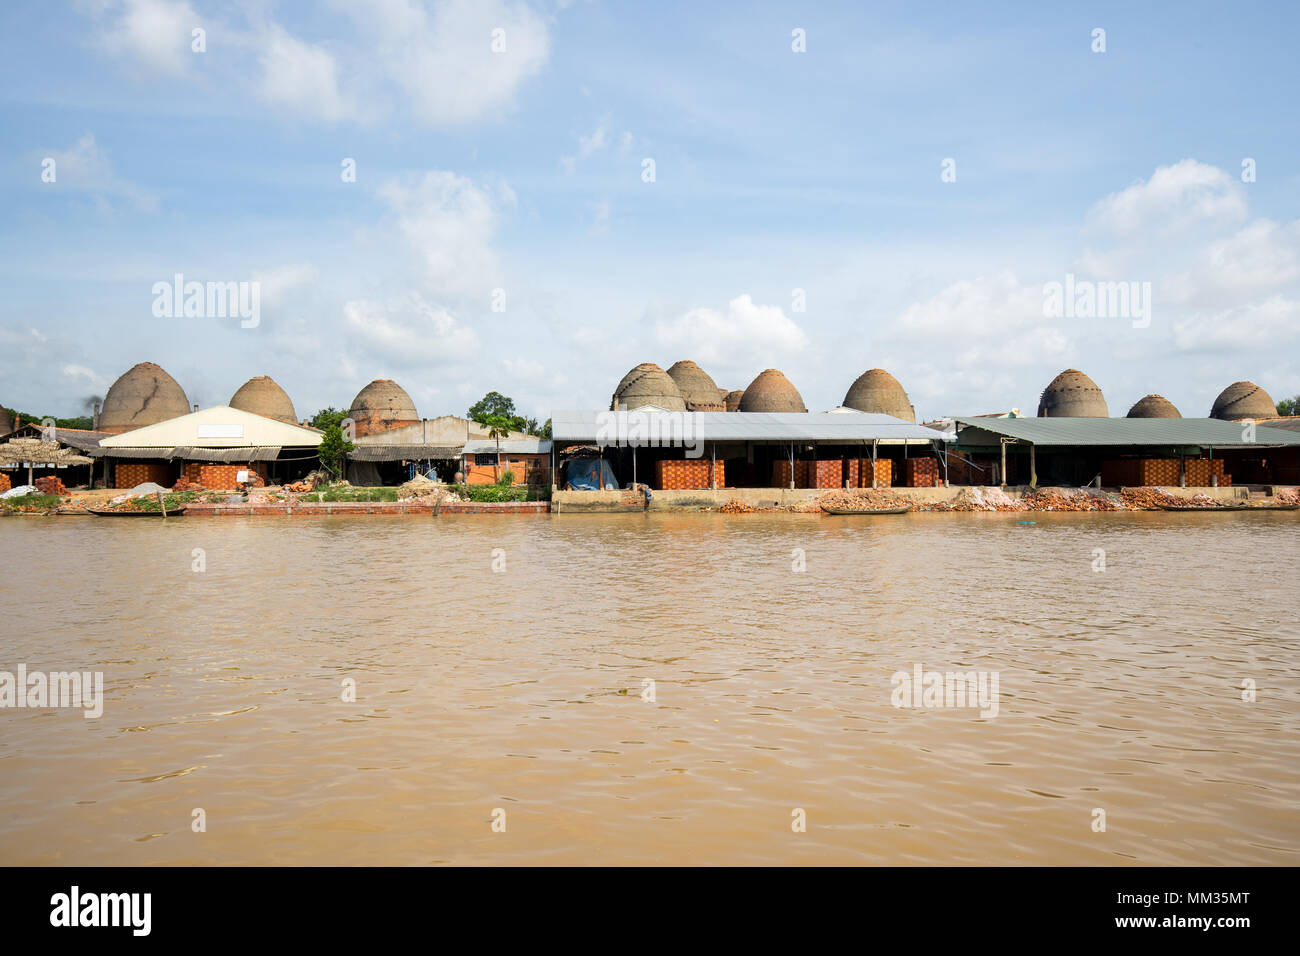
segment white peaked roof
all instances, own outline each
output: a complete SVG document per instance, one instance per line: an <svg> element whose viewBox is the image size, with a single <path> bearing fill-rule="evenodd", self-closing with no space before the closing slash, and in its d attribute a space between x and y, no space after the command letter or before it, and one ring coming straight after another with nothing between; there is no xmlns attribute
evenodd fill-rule
<svg viewBox="0 0 1300 956"><path fill-rule="evenodd" d="M289 447L316 447L320 442L323 434L317 430L283 422L226 406L216 406L102 439L100 443L102 447L157 448L174 448L179 447L212 448L272 446Z"/></svg>

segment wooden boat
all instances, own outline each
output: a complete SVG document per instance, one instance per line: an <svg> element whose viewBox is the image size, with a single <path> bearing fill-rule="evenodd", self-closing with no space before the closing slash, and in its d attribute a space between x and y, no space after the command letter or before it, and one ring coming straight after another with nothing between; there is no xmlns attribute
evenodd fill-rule
<svg viewBox="0 0 1300 956"><path fill-rule="evenodd" d="M912 505L906 505L888 508L872 509L848 509L827 507L823 505L822 509L825 513L833 515L897 515L906 513L911 510Z"/></svg>
<svg viewBox="0 0 1300 956"><path fill-rule="evenodd" d="M1294 511L1300 509L1300 504L1280 504L1251 506L1245 505L1209 506L1185 505L1167 505L1163 504L1159 506L1162 510L1184 512L1217 512L1232 511L1236 512L1245 511Z"/></svg>
<svg viewBox="0 0 1300 956"><path fill-rule="evenodd" d="M86 509L90 514L100 517L146 517L159 518L163 517L162 511L124 510L98 509ZM182 516L185 512L185 507L180 507L167 510L166 517L175 517Z"/></svg>

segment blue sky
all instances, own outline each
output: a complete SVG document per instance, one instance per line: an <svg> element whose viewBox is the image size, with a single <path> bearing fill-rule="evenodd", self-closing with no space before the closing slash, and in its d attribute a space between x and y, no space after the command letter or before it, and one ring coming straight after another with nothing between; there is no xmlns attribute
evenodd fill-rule
<svg viewBox="0 0 1300 956"><path fill-rule="evenodd" d="M6 5L0 13L0 262L0 402L34 411L74 414L135 361L159 361L200 405L224 402L247 377L268 373L287 388L301 416L325 405L343 406L371 378L397 379L426 416L460 412L491 388L542 418L554 407L602 407L623 372L639 362L695 358L723 387L742 388L767 366L785 370L813 411L835 406L861 371L883 366L900 378L921 418L1035 406L1040 389L1066 366L1089 372L1119 416L1144 393L1164 393L1188 415L1203 415L1224 385L1250 378L1278 398L1300 393L1300 125L1296 121L1295 9L1229 7L1222 4L659 4L385 0L312 3L80 0ZM188 280L261 282L261 321L154 317L152 285L179 272ZM1083 281L1152 283L1150 327L1119 318L1046 318L1042 287L1071 273ZM356 160L356 183L340 178L344 158ZM41 182L44 159L55 159L56 182ZM191 50L194 28L206 30L204 52ZM804 30L807 52L792 51L793 30ZM1241 181L1245 158L1255 160L1256 181ZM1105 29L1105 52L1093 52L1093 29ZM944 160L955 161L956 181L941 181Z"/></svg>

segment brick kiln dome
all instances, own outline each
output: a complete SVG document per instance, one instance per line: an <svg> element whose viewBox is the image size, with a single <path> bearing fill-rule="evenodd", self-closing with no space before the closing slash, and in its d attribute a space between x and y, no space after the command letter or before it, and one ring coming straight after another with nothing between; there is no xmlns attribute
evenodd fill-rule
<svg viewBox="0 0 1300 956"><path fill-rule="evenodd" d="M744 390L734 390L726 393L725 400L725 404L727 412L734 412L739 410L739 407L744 394Z"/></svg>
<svg viewBox="0 0 1300 956"><path fill-rule="evenodd" d="M682 360L675 363L666 371L677 387L686 405L687 411L725 411L725 398L720 399L718 387L711 377L694 362L689 360Z"/></svg>
<svg viewBox="0 0 1300 956"><path fill-rule="evenodd" d="M1127 418L1181 418L1179 411L1169 400L1160 395L1151 394L1144 397L1134 404L1127 414Z"/></svg>
<svg viewBox="0 0 1300 956"><path fill-rule="evenodd" d="M886 414L915 424L915 412L902 386L893 375L882 369L871 369L857 378L850 387L843 402L843 406L864 412Z"/></svg>
<svg viewBox="0 0 1300 956"><path fill-rule="evenodd" d="M1268 394L1260 387L1249 381L1240 381L1232 384L1222 391L1215 401L1209 416L1218 419L1235 420L1273 417L1277 415L1276 405Z"/></svg>
<svg viewBox="0 0 1300 956"><path fill-rule="evenodd" d="M8 434L14 430L14 422L7 409L0 405L0 435Z"/></svg>
<svg viewBox="0 0 1300 956"><path fill-rule="evenodd" d="M116 434L186 415L191 410L186 396L180 386L168 373L155 363L143 362L134 366L115 381L104 398L100 416L100 430Z"/></svg>
<svg viewBox="0 0 1300 956"><path fill-rule="evenodd" d="M1086 374L1074 369L1067 369L1058 375L1041 394L1037 417L1084 417L1109 418L1109 412L1101 390Z"/></svg>
<svg viewBox="0 0 1300 956"><path fill-rule="evenodd" d="M653 405L672 411L686 411L686 404L677 385L671 377L655 363L642 363L629 371L619 383L611 400L611 410L617 410L623 405L632 410L647 405Z"/></svg>
<svg viewBox="0 0 1300 956"><path fill-rule="evenodd" d="M745 390L738 407L740 412L806 412L807 409L799 393L786 377L777 369L767 369L758 375Z"/></svg>
<svg viewBox="0 0 1300 956"><path fill-rule="evenodd" d="M371 382L360 391L351 403L348 416L353 419L356 436L363 436L419 422L419 415L409 394L392 380L380 379Z"/></svg>
<svg viewBox="0 0 1300 956"><path fill-rule="evenodd" d="M291 424L298 424L295 410L288 395L274 380L267 376L256 376L248 381L238 389L229 402L230 407Z"/></svg>

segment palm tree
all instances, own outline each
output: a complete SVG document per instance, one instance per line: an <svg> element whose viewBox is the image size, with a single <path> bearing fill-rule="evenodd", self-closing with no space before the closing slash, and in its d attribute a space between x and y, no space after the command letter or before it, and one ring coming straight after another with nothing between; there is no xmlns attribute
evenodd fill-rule
<svg viewBox="0 0 1300 956"><path fill-rule="evenodd" d="M499 482L501 474L501 461L500 442L503 437L508 438L514 423L510 417L497 414L487 414L475 419L476 423L488 430L488 438L496 441L496 468L495 477Z"/></svg>

